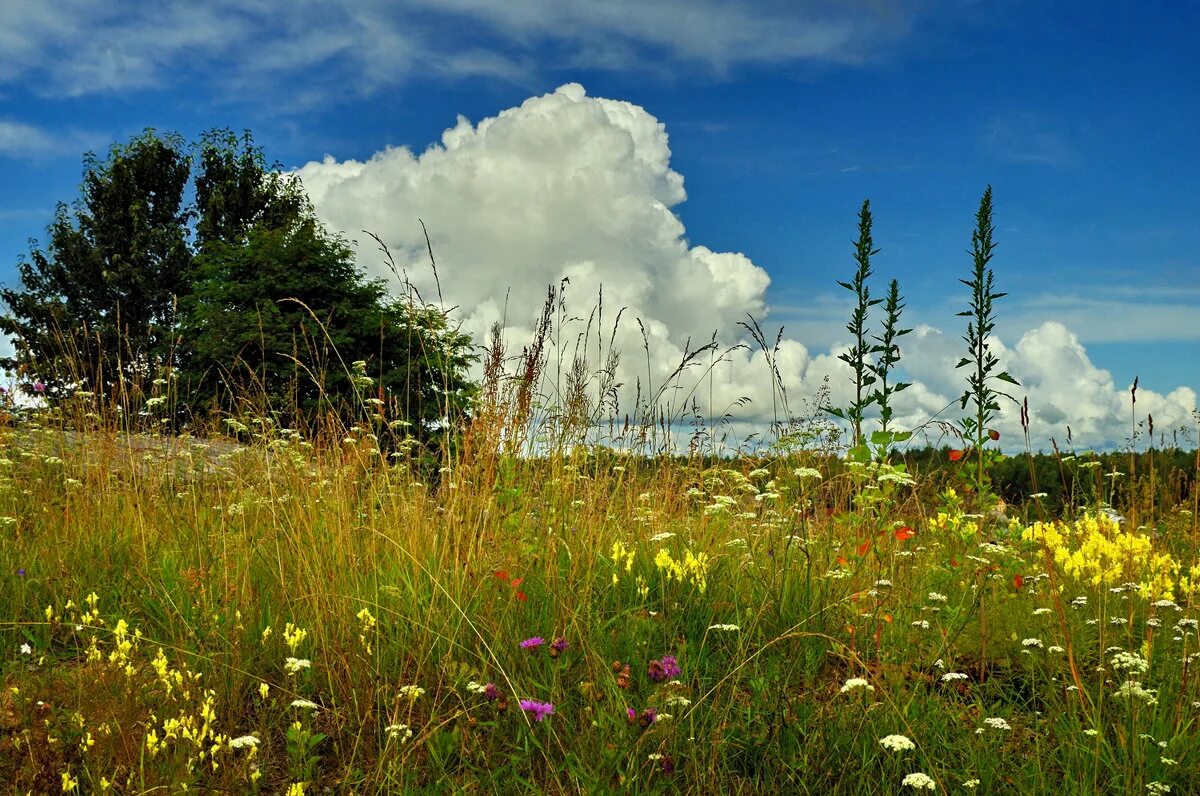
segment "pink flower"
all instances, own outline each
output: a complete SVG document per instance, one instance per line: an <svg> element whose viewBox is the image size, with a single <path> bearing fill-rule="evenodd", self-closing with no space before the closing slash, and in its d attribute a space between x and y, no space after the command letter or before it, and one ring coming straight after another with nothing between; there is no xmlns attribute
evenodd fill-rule
<svg viewBox="0 0 1200 796"><path fill-rule="evenodd" d="M522 649L531 649L545 645L545 640L541 637L535 636L521 641L519 645Z"/></svg>
<svg viewBox="0 0 1200 796"><path fill-rule="evenodd" d="M533 715L533 719L539 722L543 720L548 716L554 714L555 708L553 704L539 701L521 699L519 703L522 710Z"/></svg>

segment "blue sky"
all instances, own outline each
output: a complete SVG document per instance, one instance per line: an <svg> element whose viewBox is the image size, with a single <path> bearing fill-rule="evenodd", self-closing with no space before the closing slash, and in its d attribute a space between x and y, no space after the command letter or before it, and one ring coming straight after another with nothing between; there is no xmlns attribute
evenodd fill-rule
<svg viewBox="0 0 1200 796"><path fill-rule="evenodd" d="M956 335L973 211L985 184L996 190L997 284L1011 295L1000 304L1000 337L1009 345L1045 321L1061 321L1120 392L1133 378L1164 395L1181 386L1200 392L1200 158L1197 154L1200 7L1182 4L983 2L662 2L658 4L531 0L376 3L255 2L169 3L148 15L135 3L67 1L51 12L38 0L14 0L0 10L0 281L11 283L27 237L41 236L56 202L76 197L83 150L100 150L149 126L193 137L207 127L250 128L270 157L293 169L323 158L366 160L387 146L406 146L419 155L462 115L474 123L575 81L588 95L633 103L666 127L671 169L683 177L687 200L672 205L692 246L743 254L771 277L765 298L771 324L783 324L813 353L844 341L844 299L833 280L848 277L857 206L869 196L875 212L879 281L896 276L908 298L910 318Z"/></svg>

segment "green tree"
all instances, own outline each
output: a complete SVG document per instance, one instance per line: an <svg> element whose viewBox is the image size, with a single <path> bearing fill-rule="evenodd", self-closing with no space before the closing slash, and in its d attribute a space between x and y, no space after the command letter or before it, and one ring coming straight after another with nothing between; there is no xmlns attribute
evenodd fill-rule
<svg viewBox="0 0 1200 796"><path fill-rule="evenodd" d="M0 329L14 340L15 354L0 365L45 382L49 396L61 395L69 383L86 378L90 384L109 390L116 386L135 389L172 364L177 297L186 293L191 283L192 254L187 241L188 215L183 198L189 175L189 157L181 138L148 130L125 145L114 145L103 163L88 153L80 197L71 207L60 203L48 231L49 242L44 252L35 241L29 257L18 262L20 287L0 290L9 313L0 320Z"/></svg>
<svg viewBox="0 0 1200 796"><path fill-rule="evenodd" d="M458 333L442 312L414 300L392 300L383 282L365 280L344 240L325 231L298 181L269 166L248 133L239 138L224 130L206 132L199 145L196 185L196 281L184 305L185 370L181 382L183 393L194 407L212 406L237 397L264 397L275 409L307 416L320 409L360 409L369 397L376 411L372 415L406 422L413 436L430 438L445 415L464 411L474 391L465 376L471 361L470 338Z"/></svg>
<svg viewBox="0 0 1200 796"><path fill-rule="evenodd" d="M242 243L252 228L258 225L271 229L283 229L302 219L309 208L300 183L283 175L277 165L268 166L261 149L256 146L248 130L239 137L227 129L205 131L197 146L198 169L195 178L196 228L195 241L197 250L203 251L213 242Z"/></svg>
<svg viewBox="0 0 1200 796"><path fill-rule="evenodd" d="M385 283L363 278L344 239L326 233L310 210L288 227L273 228L261 223L251 227L241 244L213 240L197 258L197 281L185 304L183 337L189 341L188 365L180 381L183 392L197 405L210 405L242 396L264 396L275 408L305 416L322 409L357 411L363 399L371 399L380 410L372 414L407 421L414 436L430 439L444 415L464 411L474 392L465 374L472 360L469 338L457 332L436 308L388 298ZM375 388L366 390L367 376Z"/></svg>
<svg viewBox="0 0 1200 796"><path fill-rule="evenodd" d="M46 383L50 399L63 396L69 384L83 378L111 395L112 384L144 383L171 369L180 410L197 414L238 397L266 397L273 407L308 413L333 407L361 413L368 404L375 419L406 424L414 436L429 439L449 418L466 411L475 390L466 375L473 358L470 342L441 311L408 297L393 300L383 282L365 280L344 240L325 231L298 181L267 162L250 135L212 129L189 152L178 136L159 137L152 130L113 150L103 164L88 155L81 197L70 210L61 204L49 229L50 246L19 265L21 286L0 292L9 309L0 329L16 338L16 355L2 364ZM194 206L183 204L195 156Z"/></svg>

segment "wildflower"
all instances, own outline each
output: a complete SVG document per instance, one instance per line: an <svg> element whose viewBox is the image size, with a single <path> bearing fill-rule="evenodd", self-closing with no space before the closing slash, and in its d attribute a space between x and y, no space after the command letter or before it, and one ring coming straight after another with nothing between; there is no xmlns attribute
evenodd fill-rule
<svg viewBox="0 0 1200 796"><path fill-rule="evenodd" d="M984 718L984 724L989 727L999 730L1011 730L1011 727L1005 719L998 717Z"/></svg>
<svg viewBox="0 0 1200 796"><path fill-rule="evenodd" d="M1136 699L1141 701L1148 705L1152 705L1157 704L1157 689L1144 689L1139 681L1133 680L1129 680L1122 684L1122 686L1116 691L1114 695L1125 699Z"/></svg>
<svg viewBox="0 0 1200 796"><path fill-rule="evenodd" d="M653 708L646 708L639 714L632 708L626 708L627 720L630 724L637 723L644 729L649 727L655 723L659 718L657 710Z"/></svg>
<svg viewBox="0 0 1200 796"><path fill-rule="evenodd" d="M534 720L540 722L555 712L555 706L550 703L533 700L521 699L519 703L521 710L532 714Z"/></svg>
<svg viewBox="0 0 1200 796"><path fill-rule="evenodd" d="M294 653L298 647L308 636L308 631L298 627L289 622L286 625L284 633L284 639L290 651Z"/></svg>
<svg viewBox="0 0 1200 796"><path fill-rule="evenodd" d="M27 643L23 643L20 647L20 653L24 655L32 655L32 647Z"/></svg>
<svg viewBox="0 0 1200 796"><path fill-rule="evenodd" d="M45 385L42 381L38 380L32 385L33 391L39 394L45 392ZM64 777L64 791L67 790L65 784L65 774Z"/></svg>
<svg viewBox="0 0 1200 796"><path fill-rule="evenodd" d="M945 603L948 601L948 597L946 595L936 592L929 592L927 596L928 601L932 602L941 603Z"/></svg>
<svg viewBox="0 0 1200 796"><path fill-rule="evenodd" d="M73 792L78 788L78 780L72 776L70 772L66 771L61 773L61 786L63 794Z"/></svg>
<svg viewBox="0 0 1200 796"><path fill-rule="evenodd" d="M973 790L982 782L978 779L970 779L962 783L962 787Z"/></svg>
<svg viewBox="0 0 1200 796"><path fill-rule="evenodd" d="M1050 608L1046 607L1041 607L1036 609L1031 613L1035 616L1050 614L1052 612Z"/></svg>
<svg viewBox="0 0 1200 796"><path fill-rule="evenodd" d="M865 678L851 678L846 680L840 691L842 693L847 693L853 690L861 688L872 693L875 689Z"/></svg>
<svg viewBox="0 0 1200 796"><path fill-rule="evenodd" d="M1037 638L1027 638L1021 641L1023 647L1030 648L1043 648L1044 646L1043 642Z"/></svg>
<svg viewBox="0 0 1200 796"><path fill-rule="evenodd" d="M1110 663L1114 669L1121 670L1126 670L1136 674L1145 674L1149 669L1149 663L1146 659L1135 653L1122 651L1117 653L1110 659Z"/></svg>
<svg viewBox="0 0 1200 796"><path fill-rule="evenodd" d="M733 624L714 624L709 626L708 630L726 631L731 632L740 631L740 626Z"/></svg>
<svg viewBox="0 0 1200 796"><path fill-rule="evenodd" d="M316 703L306 699L298 698L291 702L291 707L314 710L319 709L320 706Z"/></svg>
<svg viewBox="0 0 1200 796"><path fill-rule="evenodd" d="M286 796L304 796L304 786L303 781L291 784L286 792Z"/></svg>
<svg viewBox="0 0 1200 796"><path fill-rule="evenodd" d="M915 749L915 744L906 736L897 734L893 734L880 739L880 743L885 749L898 752L911 750Z"/></svg>
<svg viewBox="0 0 1200 796"><path fill-rule="evenodd" d="M913 627L920 629L927 630L931 627L930 623L926 620L919 620L911 623Z"/></svg>
<svg viewBox="0 0 1200 796"><path fill-rule="evenodd" d="M1171 792L1171 786L1157 781L1154 781L1147 784L1147 792L1151 794L1165 794Z"/></svg>
<svg viewBox="0 0 1200 796"><path fill-rule="evenodd" d="M388 738L392 740L398 740L402 743L412 738L413 732L409 726L405 724L391 724L385 728Z"/></svg>
<svg viewBox="0 0 1200 796"><path fill-rule="evenodd" d="M902 781L902 786L910 787L916 790L926 789L929 790L936 790L936 782L926 774L920 772L916 772L905 776Z"/></svg>
<svg viewBox="0 0 1200 796"><path fill-rule="evenodd" d="M800 479L814 479L821 480L823 475L817 470L810 467L801 467L793 470L793 475Z"/></svg>
<svg viewBox="0 0 1200 796"><path fill-rule="evenodd" d="M398 695L402 698L406 698L411 702L415 702L419 698L426 693L425 689L416 685L410 684L402 686L398 690Z"/></svg>
<svg viewBox="0 0 1200 796"><path fill-rule="evenodd" d="M303 669L311 668L311 661L307 659L300 659L292 657L285 658L285 671L289 674L296 674Z"/></svg>
<svg viewBox="0 0 1200 796"><path fill-rule="evenodd" d="M258 688L258 691L261 699L265 700L268 695L270 687L266 682L261 682Z"/></svg>
<svg viewBox="0 0 1200 796"><path fill-rule="evenodd" d="M557 637L550 645L550 653L552 656L556 656L566 650L569 646L569 642L563 637Z"/></svg>
<svg viewBox="0 0 1200 796"><path fill-rule="evenodd" d="M484 687L482 694L488 702L495 702L500 699L501 695L495 683L489 682Z"/></svg>
<svg viewBox="0 0 1200 796"><path fill-rule="evenodd" d="M236 738L230 739L228 745L230 749L253 748L257 746L260 742L256 736L252 735L245 735Z"/></svg>
<svg viewBox="0 0 1200 796"><path fill-rule="evenodd" d="M1099 731L1093 728L1089 728L1084 730L1084 734L1093 737L1097 736L1099 733Z"/></svg>
<svg viewBox="0 0 1200 796"><path fill-rule="evenodd" d="M662 682L677 676L681 674L681 670L677 663L675 656L667 655L658 660L651 660L648 666L648 675L651 680L655 682Z"/></svg>
<svg viewBox="0 0 1200 796"><path fill-rule="evenodd" d="M970 678L965 673L953 672L948 672L942 675L941 680L943 682L950 682L958 680L966 680Z"/></svg>
<svg viewBox="0 0 1200 796"><path fill-rule="evenodd" d="M532 649L544 645L546 640L539 636L535 636L522 640L519 644L520 648L525 649Z"/></svg>

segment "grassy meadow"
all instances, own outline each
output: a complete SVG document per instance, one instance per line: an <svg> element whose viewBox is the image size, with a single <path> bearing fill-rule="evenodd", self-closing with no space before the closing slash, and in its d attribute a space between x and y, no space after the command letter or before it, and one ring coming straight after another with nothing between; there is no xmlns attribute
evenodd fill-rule
<svg viewBox="0 0 1200 796"><path fill-rule="evenodd" d="M1060 489L1102 497L1049 515L1040 496L979 511L969 456L952 467L910 472L898 451L890 464L848 462L818 448L773 449L731 459L635 454L611 445L550 445L543 456L514 455L494 394L458 445L436 462L411 460L362 425L302 433L242 417L208 439L120 433L120 423L33 409L3 428L0 479L0 781L9 793L369 793L388 792L1187 793L1200 791L1200 709L1196 492L1153 490L1154 471L1112 472L1094 454L1059 455Z"/></svg>

